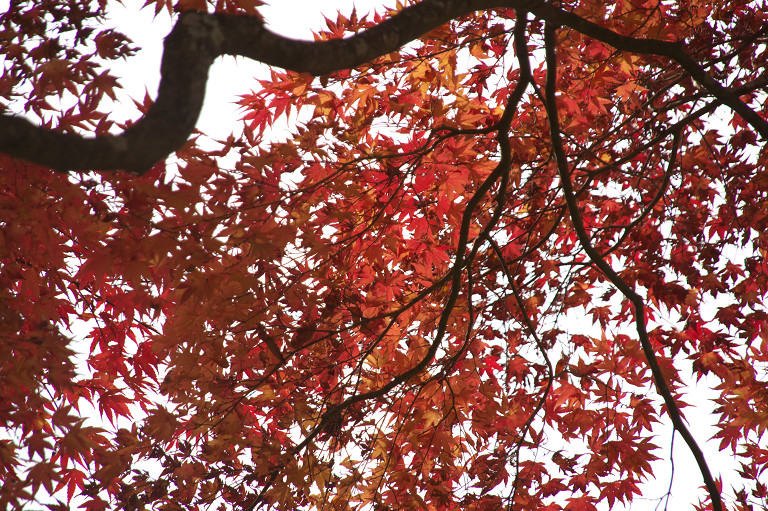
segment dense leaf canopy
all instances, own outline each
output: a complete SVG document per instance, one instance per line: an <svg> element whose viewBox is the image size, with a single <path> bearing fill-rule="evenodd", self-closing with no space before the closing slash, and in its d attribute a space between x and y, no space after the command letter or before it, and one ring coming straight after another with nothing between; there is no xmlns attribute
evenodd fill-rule
<svg viewBox="0 0 768 511"><path fill-rule="evenodd" d="M699 509L768 510L768 322L764 302L768 288L768 48L768 8L763 1L430 0L380 7L376 15L330 12L314 42L290 40L270 32L259 15L260 0L147 0L160 16L173 16L175 27L165 42L159 96L138 101L137 122L118 126L108 112L118 84L110 65L135 53L130 39L104 23L106 0L12 1L0 22L4 72L0 81L0 467L0 508L64 502L90 509L587 510L631 504L666 452L655 445L659 425L672 424L700 470ZM223 55L239 55L273 65L271 77L240 99L245 125L214 145L194 130L212 61ZM714 415L720 449L734 455L741 467L734 479L719 480L685 418L687 382L701 380L714 389L715 403L697 403ZM277 137L271 127L287 123L291 134ZM74 325L88 330L77 343L70 338Z"/></svg>

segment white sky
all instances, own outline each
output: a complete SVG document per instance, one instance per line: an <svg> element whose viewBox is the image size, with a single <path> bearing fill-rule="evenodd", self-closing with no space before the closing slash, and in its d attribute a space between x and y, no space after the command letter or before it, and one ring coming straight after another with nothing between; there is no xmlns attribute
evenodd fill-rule
<svg viewBox="0 0 768 511"><path fill-rule="evenodd" d="M144 0L125 0L126 7L112 1L110 5L117 28L129 37L143 50L126 62L111 67L125 90L119 95L114 114L117 119L132 119L138 115L130 98L142 99L146 87L152 97L156 95L162 39L171 28L171 20L166 12L155 17L152 9L137 10ZM268 73L266 66L241 59L226 58L218 61L211 70L207 97L198 125L199 129L214 138L223 139L233 131L239 131L238 119L237 96L257 87L254 76L267 77ZM324 28L323 13L333 19L337 10L348 15L355 4L359 16L395 3L388 0L272 0L273 5L261 9L271 29L280 34L298 38L310 38L312 29L319 30ZM717 451L718 441L705 442L715 432L712 427L715 417L711 415L714 406L706 397L713 395L706 385L693 384L685 401L697 408L685 410L693 433L703 449L715 477L723 475L726 501L730 500L730 484L739 477L733 472L735 463L731 456ZM667 509L689 509L702 493L698 488L702 483L698 469L682 439L675 439L674 456L675 478ZM668 421L658 428L658 436L655 443L661 447L655 454L663 459L655 464L654 468L657 478L642 487L644 494L636 499L631 508L638 511L651 511L665 508L664 501L658 500L667 492L671 465L669 461L671 426ZM0 7L4 13L8 3L0 0Z"/></svg>

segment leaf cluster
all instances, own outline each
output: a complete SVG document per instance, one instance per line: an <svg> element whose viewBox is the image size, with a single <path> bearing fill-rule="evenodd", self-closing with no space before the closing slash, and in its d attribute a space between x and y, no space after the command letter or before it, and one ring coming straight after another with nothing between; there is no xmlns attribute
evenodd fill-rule
<svg viewBox="0 0 768 511"><path fill-rule="evenodd" d="M766 179L766 12L747 2L595 2L582 0L559 4L463 2L460 14L417 40L359 66L321 75L274 69L257 90L241 97L244 132L212 144L196 133L174 155L139 176L117 172L65 174L5 155L0 161L0 503L9 507L59 499L91 509L556 509L575 510L631 504L668 454L656 444L660 425L672 423L695 454L704 439L684 420L691 377L713 387L718 446L740 460L739 480L719 481L701 454L701 509L766 509L768 398L767 276L768 186ZM2 19L6 71L2 96L6 107L37 116L52 131L106 133L111 123L98 107L117 82L98 66L133 52L125 35L92 27L105 13L101 3L53 1L13 5ZM327 18L316 44L386 26L440 2L427 0L419 7ZM208 6L217 12L254 15L258 2L229 1ZM157 11L206 7L193 2L148 1ZM276 141L269 130L288 119L291 133ZM66 330L86 321L85 339L71 341ZM77 106L57 108L74 97Z"/></svg>

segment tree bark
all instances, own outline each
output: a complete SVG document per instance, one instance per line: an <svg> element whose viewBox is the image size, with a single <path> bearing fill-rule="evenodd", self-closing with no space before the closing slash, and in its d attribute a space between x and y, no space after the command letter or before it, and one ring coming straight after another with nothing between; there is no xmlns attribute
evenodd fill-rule
<svg viewBox="0 0 768 511"><path fill-rule="evenodd" d="M286 69L318 76L342 69L351 69L393 51L451 20L475 11L498 8L512 8L520 12L528 11L556 26L567 26L620 50L665 56L675 61L712 95L743 117L764 139L768 139L768 123L739 99L738 95L718 83L697 64L679 43L626 37L546 3L534 0L423 0L373 27L349 38L326 41L299 41L271 33L257 17L191 12L182 13L164 43L160 84L157 98L146 114L121 134L92 137L54 131L37 126L22 117L0 114L0 152L61 171L108 171L123 170L141 174L182 146L193 131L203 104L209 67L218 56L241 56Z"/></svg>

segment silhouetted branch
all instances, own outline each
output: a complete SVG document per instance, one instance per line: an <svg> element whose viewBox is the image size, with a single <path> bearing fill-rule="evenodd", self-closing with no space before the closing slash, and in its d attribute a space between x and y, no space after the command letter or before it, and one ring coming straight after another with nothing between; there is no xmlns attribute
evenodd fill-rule
<svg viewBox="0 0 768 511"><path fill-rule="evenodd" d="M321 75L342 69L350 69L397 50L406 44L451 20L475 11L499 8L512 8L521 12L527 11L556 25L564 25L624 51L665 56L675 61L712 95L743 117L763 138L768 139L768 122L742 102L733 90L723 87L687 54L682 44L657 40L626 37L544 2L533 0L423 0L373 27L348 38L325 41L299 41L274 34L255 16L187 12L181 15L165 41L161 67L161 76L157 99L145 115L123 133L92 138L52 131L35 125L24 118L0 114L0 152L62 171L102 170L107 171L122 169L141 174L182 146L193 131L203 104L208 70L215 59L224 55L241 56L293 71Z"/></svg>
<svg viewBox="0 0 768 511"><path fill-rule="evenodd" d="M633 306L637 335L652 374L657 391L664 402L675 429L680 433L694 457L699 468L711 499L714 511L723 511L721 496L702 450L687 427L658 362L647 332L645 306L644 300L616 271L593 246L583 221L571 178L566 154L562 143L558 110L555 97L555 89L557 70L555 50L555 25L547 23L545 27L545 49L547 68L547 78L545 88L545 103L552 146L568 210L571 216L572 224L581 245L591 261ZM674 165L677 140L673 144L670 165Z"/></svg>

